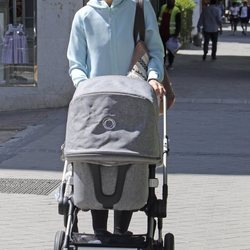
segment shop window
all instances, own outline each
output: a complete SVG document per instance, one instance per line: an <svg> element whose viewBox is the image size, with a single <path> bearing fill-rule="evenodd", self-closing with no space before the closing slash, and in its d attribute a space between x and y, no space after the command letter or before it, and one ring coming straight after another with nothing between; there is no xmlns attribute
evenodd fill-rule
<svg viewBox="0 0 250 250"><path fill-rule="evenodd" d="M36 46L37 48L36 39L36 0L0 0L0 86L36 86L37 78Z"/></svg>

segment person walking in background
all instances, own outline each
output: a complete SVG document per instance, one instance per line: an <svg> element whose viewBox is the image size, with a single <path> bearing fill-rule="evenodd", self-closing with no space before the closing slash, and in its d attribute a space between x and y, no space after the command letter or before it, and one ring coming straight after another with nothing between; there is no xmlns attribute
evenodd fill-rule
<svg viewBox="0 0 250 250"><path fill-rule="evenodd" d="M132 0L90 0L87 4L76 13L73 20L67 53L67 57L69 62L69 73L75 86L76 87L84 83L85 80L99 76L110 75L127 75L130 66L135 44L133 33L134 27L134 20L136 8L136 2ZM164 54L155 13L149 0L144 0L145 30L145 41L150 57L147 73L147 80L155 92L157 96L161 97L166 92L164 87L161 83L164 77L163 58ZM114 234L126 234L129 226L130 220L132 215L132 211L114 211ZM92 223L95 234L107 234L107 228L108 210L92 210Z"/></svg>
<svg viewBox="0 0 250 250"><path fill-rule="evenodd" d="M217 46L219 28L221 33L222 31L221 19L221 15L220 11L216 5L216 0L210 0L210 4L209 5L204 7L199 18L197 25L198 32L202 31L201 30L201 26L203 28L204 42L203 47L203 51L204 53L202 59L205 60L208 52L208 47L210 39L211 39L212 43L212 53L211 55L213 60L217 59L216 58Z"/></svg>
<svg viewBox="0 0 250 250"><path fill-rule="evenodd" d="M221 13L221 17L223 18L225 14L225 7L222 1L223 0L218 0L217 4L216 4L219 9L220 9Z"/></svg>
<svg viewBox="0 0 250 250"><path fill-rule="evenodd" d="M250 6L249 8L247 0L244 0L243 3L243 4L240 8L239 13L240 19L242 30L242 34L246 36L247 32L247 28L250 16Z"/></svg>
<svg viewBox="0 0 250 250"><path fill-rule="evenodd" d="M233 32L234 35L237 30L237 26L239 21L239 8L236 2L233 2L232 5L229 10L230 14L230 19L231 29Z"/></svg>
<svg viewBox="0 0 250 250"><path fill-rule="evenodd" d="M172 37L176 38L177 39L180 33L181 27L181 12L179 8L175 5L175 0L167 0L166 3L161 8L160 14L158 20L159 25L159 29L161 37L164 47L165 56L164 61L166 61L166 55L168 60L167 70L168 69L170 70L173 69L173 64L175 55L174 54L171 50L167 49L166 44L168 40ZM167 56L166 51L168 51L168 55Z"/></svg>

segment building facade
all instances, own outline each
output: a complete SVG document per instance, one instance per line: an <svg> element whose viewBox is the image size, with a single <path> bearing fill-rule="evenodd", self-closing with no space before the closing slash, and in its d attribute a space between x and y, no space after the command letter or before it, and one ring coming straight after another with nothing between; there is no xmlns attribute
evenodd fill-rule
<svg viewBox="0 0 250 250"><path fill-rule="evenodd" d="M0 102L0 111L54 107L59 107L67 105L73 94L74 88L68 75L68 62L66 56L66 52L72 20L75 12L83 6L83 0L0 0Z"/></svg>
<svg viewBox="0 0 250 250"><path fill-rule="evenodd" d="M68 62L66 56L68 42L72 20L76 11L86 4L87 0L0 0L0 111L5 111L27 109L50 108L67 106L71 98L74 91L74 87L68 74ZM151 0L156 12L159 7L159 1Z"/></svg>

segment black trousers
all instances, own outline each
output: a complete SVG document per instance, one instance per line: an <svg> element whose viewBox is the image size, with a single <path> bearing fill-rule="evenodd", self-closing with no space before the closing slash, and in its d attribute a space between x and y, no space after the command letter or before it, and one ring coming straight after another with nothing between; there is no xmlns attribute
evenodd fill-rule
<svg viewBox="0 0 250 250"><path fill-rule="evenodd" d="M172 55L172 52L166 48L166 42L163 42L164 50L164 65L167 59L168 61L168 65L171 66L173 65L174 59L175 57L173 53ZM165 52L168 51L168 54Z"/></svg>
<svg viewBox="0 0 250 250"><path fill-rule="evenodd" d="M120 234L125 233L128 229L131 219L133 211L114 211L114 233L116 234ZM96 232L99 230L107 230L107 224L108 214L108 210L91 210L92 218L92 223L94 231Z"/></svg>
<svg viewBox="0 0 250 250"><path fill-rule="evenodd" d="M204 32L204 42L203 47L204 55L207 55L208 51L208 47L210 39L212 42L212 57L216 57L217 47L218 36L218 32Z"/></svg>

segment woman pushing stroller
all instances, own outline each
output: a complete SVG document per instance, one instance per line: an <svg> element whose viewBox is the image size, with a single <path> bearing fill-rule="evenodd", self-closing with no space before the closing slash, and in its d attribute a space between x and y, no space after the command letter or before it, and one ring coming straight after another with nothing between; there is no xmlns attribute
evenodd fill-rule
<svg viewBox="0 0 250 250"><path fill-rule="evenodd" d="M136 4L134 0L90 0L87 4L76 13L73 20L67 54L69 65L69 72L75 87L83 85L85 80L106 75L127 75L135 45L133 35L134 23L130 21L134 19ZM157 20L153 9L149 0L144 0L145 32L145 41L150 57L147 74L147 80L154 90L156 95L160 97L167 93L161 82L164 76L163 61L164 52L162 42L159 34ZM118 211L114 210L114 234L124 234L129 233L128 229L132 214L132 211ZM108 210L91 210L93 227L95 234L108 234L107 227Z"/></svg>

